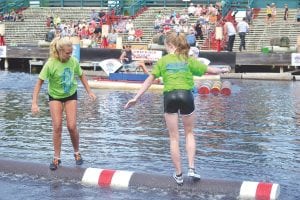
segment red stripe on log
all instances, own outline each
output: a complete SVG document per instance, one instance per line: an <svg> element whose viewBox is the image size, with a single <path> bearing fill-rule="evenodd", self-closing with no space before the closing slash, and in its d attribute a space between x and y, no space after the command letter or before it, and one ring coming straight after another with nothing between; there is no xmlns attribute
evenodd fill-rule
<svg viewBox="0 0 300 200"><path fill-rule="evenodd" d="M115 172L115 170L103 170L100 175L98 181L98 185L102 187L110 187L111 181L113 176Z"/></svg>

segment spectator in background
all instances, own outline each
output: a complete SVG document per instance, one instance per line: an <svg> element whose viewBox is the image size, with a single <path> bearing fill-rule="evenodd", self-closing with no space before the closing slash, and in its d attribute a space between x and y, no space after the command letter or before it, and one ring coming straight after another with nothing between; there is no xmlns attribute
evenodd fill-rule
<svg viewBox="0 0 300 200"><path fill-rule="evenodd" d="M69 36L68 31L68 27L67 26L63 26L65 27L63 28L61 33L61 37L65 37Z"/></svg>
<svg viewBox="0 0 300 200"><path fill-rule="evenodd" d="M101 9L99 13L98 14L100 18L104 17L106 13L105 13L104 9Z"/></svg>
<svg viewBox="0 0 300 200"><path fill-rule="evenodd" d="M61 37L61 32L63 31L59 28L56 28L55 31L55 37Z"/></svg>
<svg viewBox="0 0 300 200"><path fill-rule="evenodd" d="M16 21L17 17L17 15L15 11L16 10L12 10L10 14L12 20L10 21Z"/></svg>
<svg viewBox="0 0 300 200"><path fill-rule="evenodd" d="M236 30L234 26L231 22L226 19L223 21L225 22L224 27L224 34L227 38L226 37L227 41L227 50L231 52L232 52L235 38L236 32Z"/></svg>
<svg viewBox="0 0 300 200"><path fill-rule="evenodd" d="M157 19L158 18L162 18L162 15L160 9L155 17Z"/></svg>
<svg viewBox="0 0 300 200"><path fill-rule="evenodd" d="M300 9L299 7L296 15L296 21L299 22L300 22Z"/></svg>
<svg viewBox="0 0 300 200"><path fill-rule="evenodd" d="M202 14L202 9L203 9L202 5L198 4L197 5L197 6L195 10L195 15L196 17L200 17Z"/></svg>
<svg viewBox="0 0 300 200"><path fill-rule="evenodd" d="M246 35L249 31L249 26L247 22L246 23L246 18L244 17L242 21L238 22L237 27L237 32L239 33L240 41L239 51L242 51L242 47L244 51L245 49L246 51L245 40Z"/></svg>
<svg viewBox="0 0 300 200"><path fill-rule="evenodd" d="M165 38L165 34L166 34L163 30L159 31L163 34L160 34L158 42L159 45L164 45Z"/></svg>
<svg viewBox="0 0 300 200"><path fill-rule="evenodd" d="M170 31L171 29L172 28L168 25L164 25L163 28L164 33L166 33Z"/></svg>
<svg viewBox="0 0 300 200"><path fill-rule="evenodd" d="M134 25L131 19L129 19L126 23L125 28L127 33L128 32L130 32L128 31L134 29Z"/></svg>
<svg viewBox="0 0 300 200"><path fill-rule="evenodd" d="M91 37L94 33L95 31L96 23L91 23L93 22L95 21L93 21L89 23L88 28L88 35L90 39Z"/></svg>
<svg viewBox="0 0 300 200"><path fill-rule="evenodd" d="M16 16L16 21L20 21L23 22L25 18L22 10L18 10L20 11L17 11Z"/></svg>
<svg viewBox="0 0 300 200"><path fill-rule="evenodd" d="M288 6L289 5L285 4L284 15L284 20L287 21L288 21L288 16L289 14L288 11L289 13L288 9L289 11Z"/></svg>
<svg viewBox="0 0 300 200"><path fill-rule="evenodd" d="M53 26L54 25L53 21L53 17L52 16L48 16L46 20L46 26L49 27Z"/></svg>
<svg viewBox="0 0 300 200"><path fill-rule="evenodd" d="M123 68L127 71L132 71L130 70L136 71L137 68L142 68L143 72L146 74L148 74L149 73L144 62L142 61L133 61L133 57L132 59L133 54L131 49L131 45L126 45L123 47L124 49L120 57L120 60L123 65Z"/></svg>
<svg viewBox="0 0 300 200"><path fill-rule="evenodd" d="M252 24L253 16L253 10L249 5L246 10L246 20L248 24Z"/></svg>
<svg viewBox="0 0 300 200"><path fill-rule="evenodd" d="M180 19L179 24L182 25L188 23L189 19L188 10L186 9L185 8L183 12L180 16Z"/></svg>
<svg viewBox="0 0 300 200"><path fill-rule="evenodd" d="M51 41L55 38L55 34L56 30L53 28L49 31L48 31L47 35L46 33L45 41L49 42L53 42Z"/></svg>
<svg viewBox="0 0 300 200"><path fill-rule="evenodd" d="M272 18L271 16L272 22L273 23L274 23L276 18L277 14L276 4L274 3L272 3L271 6L271 12Z"/></svg>
<svg viewBox="0 0 300 200"><path fill-rule="evenodd" d="M195 33L196 31L195 35L197 39L201 39L202 40L203 39L203 35L202 26L200 22L201 21L197 21L196 25L195 26Z"/></svg>
<svg viewBox="0 0 300 200"><path fill-rule="evenodd" d="M80 29L79 34L80 39L88 39L89 37L88 31L88 27L84 26Z"/></svg>
<svg viewBox="0 0 300 200"><path fill-rule="evenodd" d="M113 48L117 47L116 46L116 45L118 34L115 29L111 29L113 30L108 34L108 42L109 46L111 46Z"/></svg>
<svg viewBox="0 0 300 200"><path fill-rule="evenodd" d="M163 34L163 30L158 30L154 36L153 37L151 43L155 44L159 44L159 40L161 35Z"/></svg>
<svg viewBox="0 0 300 200"><path fill-rule="evenodd" d="M135 31L133 27L132 26L128 32L128 41L134 41L135 39Z"/></svg>
<svg viewBox="0 0 300 200"><path fill-rule="evenodd" d="M61 24L61 18L57 15L56 15L53 20L54 26L56 27Z"/></svg>
<svg viewBox="0 0 300 200"><path fill-rule="evenodd" d="M91 21L99 22L100 20L99 15L93 8L92 10L90 18L90 22Z"/></svg>
<svg viewBox="0 0 300 200"><path fill-rule="evenodd" d="M266 19L266 24L269 25L270 25L270 22L272 18L272 10L269 4L267 4L266 11L266 16L267 14Z"/></svg>
<svg viewBox="0 0 300 200"><path fill-rule="evenodd" d="M191 27L189 30L188 34L186 36L187 43L191 46L196 46L196 38L194 29Z"/></svg>
<svg viewBox="0 0 300 200"><path fill-rule="evenodd" d="M188 16L190 17L195 15L196 8L193 3L190 3L190 6L188 8Z"/></svg>
<svg viewBox="0 0 300 200"><path fill-rule="evenodd" d="M136 29L135 32L135 41L142 41L143 34L143 30L141 29Z"/></svg>
<svg viewBox="0 0 300 200"><path fill-rule="evenodd" d="M173 9L171 9L170 19L172 20L172 19L176 17L177 14L175 10Z"/></svg>
<svg viewBox="0 0 300 200"><path fill-rule="evenodd" d="M154 22L154 28L155 30L159 30L161 27L163 23L162 19L160 18L156 18Z"/></svg>

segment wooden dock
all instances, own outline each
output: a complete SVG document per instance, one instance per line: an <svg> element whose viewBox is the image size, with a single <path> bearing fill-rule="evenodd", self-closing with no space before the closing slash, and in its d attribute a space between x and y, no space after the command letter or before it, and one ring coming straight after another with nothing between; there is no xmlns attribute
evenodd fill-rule
<svg viewBox="0 0 300 200"><path fill-rule="evenodd" d="M266 53L228 52L211 52L200 51L200 57L208 58L211 62L211 65L227 65L231 66L232 70L232 74L237 73L252 73L259 72L268 73L272 72L277 73L295 72L298 68L291 66L291 53L272 53L264 54ZM46 61L49 55L49 48L33 47L12 47L8 46L7 49L7 57L1 59L0 66L3 70L5 63L9 64L8 68L14 67L14 62L19 63L21 59L22 64L26 67L31 67L35 65L40 66ZM86 67L89 69L96 70L93 63L102 61L103 60L111 58L119 58L121 51L120 49L112 49L90 48L80 48L80 60L81 66ZM234 76L239 77L237 74Z"/></svg>

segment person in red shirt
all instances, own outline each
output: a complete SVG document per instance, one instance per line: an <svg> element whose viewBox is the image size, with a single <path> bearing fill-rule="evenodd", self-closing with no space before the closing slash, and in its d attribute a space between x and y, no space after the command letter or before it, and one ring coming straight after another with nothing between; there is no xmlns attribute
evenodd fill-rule
<svg viewBox="0 0 300 200"><path fill-rule="evenodd" d="M136 29L135 32L135 41L142 41L143 33L144 32L140 29Z"/></svg>

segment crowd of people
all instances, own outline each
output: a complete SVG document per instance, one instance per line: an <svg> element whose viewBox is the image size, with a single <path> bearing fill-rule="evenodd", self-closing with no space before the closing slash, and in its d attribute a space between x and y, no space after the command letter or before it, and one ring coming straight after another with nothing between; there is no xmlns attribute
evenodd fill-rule
<svg viewBox="0 0 300 200"><path fill-rule="evenodd" d="M106 24L106 13L103 9L98 12L92 9L89 21L85 19L82 20L65 22L67 21L61 19L57 16L47 18L47 26L53 27L53 29L47 33L46 40L51 41L54 37L58 36L62 37L67 36L77 36L81 39L85 39L90 40L89 47L115 47L119 36L122 36L123 41L143 41L143 36L144 32L142 28L136 28L131 18L121 19L112 22L106 34L102 34L102 25ZM215 25L220 24L222 8L222 4L220 3L204 5L190 3L188 7L184 8L180 11L163 9L157 12L153 23L153 27L156 33L153 36L152 43L163 45L165 35L167 32L172 30L178 33L184 33L190 46L198 46L197 41L204 39L210 33L214 31ZM223 27L226 44L226 50L232 51L236 35L239 35L241 42L239 47L239 51L246 50L246 36L249 30L253 20L253 9L248 7L245 12L245 17L239 23L230 21L223 22ZM266 12L267 13L266 22L268 25L274 23L277 16L276 5L273 3L267 5ZM284 10L284 20L288 20L289 16L287 3ZM233 11L233 18L238 11ZM196 18L196 22L191 20L191 17Z"/></svg>
<svg viewBox="0 0 300 200"><path fill-rule="evenodd" d="M157 37L159 37L161 32L164 34L169 31L173 30L178 33L182 33L186 34L186 38L191 46L196 46L196 39L203 39L205 34L208 34L210 27L215 24L220 17L222 7L219 3L207 5L203 5L197 4L196 6L191 2L188 8L184 8L181 12L176 11L172 8L171 12L163 10L159 11L155 17L154 26L154 30L158 33L154 39L154 43L158 41ZM190 19L192 17L196 17L196 23L192 23Z"/></svg>
<svg viewBox="0 0 300 200"><path fill-rule="evenodd" d="M25 17L24 18L23 10L21 9L17 10L12 10L11 12L1 13L0 14L0 22L4 21L5 22L9 22L9 21L13 22L18 21L24 21Z"/></svg>
<svg viewBox="0 0 300 200"><path fill-rule="evenodd" d="M111 22L108 26L107 30L103 31L103 25L107 25L107 15L111 15L111 13L107 13L102 9L98 13L93 9L91 12L90 19L84 19L76 21L71 20L69 21L62 19L58 15L54 16L48 16L46 20L46 26L52 28L46 35L45 40L50 42L56 37L71 37L76 36L83 40L90 40L89 47L109 47L114 48L116 45L117 39L119 35L127 35L127 41L142 41L143 35L143 30L139 28L135 28L131 18L120 19Z"/></svg>

